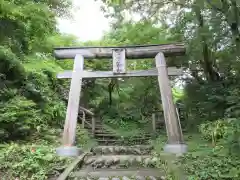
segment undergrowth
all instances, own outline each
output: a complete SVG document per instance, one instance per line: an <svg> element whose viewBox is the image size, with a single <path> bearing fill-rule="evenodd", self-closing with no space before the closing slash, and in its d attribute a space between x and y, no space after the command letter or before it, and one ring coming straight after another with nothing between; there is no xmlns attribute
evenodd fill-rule
<svg viewBox="0 0 240 180"><path fill-rule="evenodd" d="M225 119L223 120L215 121L211 123L202 124L200 127L200 134L191 134L185 135L185 140L188 146L188 151L185 155L180 157L170 156L163 153L163 147L166 142L166 136L161 135L158 139L152 142L154 146L154 156L158 156L161 160L157 166L165 171L168 176L167 179L172 180L184 179L193 180L236 180L240 179L240 170L239 141L239 125L238 127L239 120L235 119Z"/></svg>
<svg viewBox="0 0 240 180"><path fill-rule="evenodd" d="M151 130L151 123L150 123L147 121L142 121L142 123L139 122L141 121L132 122L134 121L128 121L118 118L114 119L104 118L105 128L114 133L118 136L124 138L133 138L138 136L144 136L145 134L152 133Z"/></svg>
<svg viewBox="0 0 240 180"><path fill-rule="evenodd" d="M1 180L11 180L15 179L28 180L43 180L48 179L51 177L56 177L62 171L63 171L66 166L71 160L68 158L62 158L57 156L55 152L55 146L48 144L49 145L26 144L21 145L16 143L11 143L1 148L0 153L0 161L1 163L0 168Z"/></svg>
<svg viewBox="0 0 240 180"><path fill-rule="evenodd" d="M17 141L6 144L0 144L0 174L1 180L11 180L15 179L24 180L45 180L58 177L61 172L75 159L73 158L65 158L57 156L56 152L56 148L61 145L61 137L62 129L54 129L50 127L46 127L40 129L29 138L25 141ZM90 139L86 131L78 127L77 134L77 145L84 150L86 150L93 146L95 142Z"/></svg>

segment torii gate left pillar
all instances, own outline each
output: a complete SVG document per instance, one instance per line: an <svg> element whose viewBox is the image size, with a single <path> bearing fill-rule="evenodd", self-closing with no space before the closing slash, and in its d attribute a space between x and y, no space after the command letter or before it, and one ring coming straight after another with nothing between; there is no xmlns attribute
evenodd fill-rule
<svg viewBox="0 0 240 180"><path fill-rule="evenodd" d="M150 76L158 76L160 92L164 111L164 116L168 137L168 141L164 148L165 152L176 154L182 154L187 151L187 147L184 142L180 122L173 102L173 98L171 90L170 82L168 78L168 70L165 59L165 55L177 55L182 54L186 51L182 44L171 44L169 45L158 45L135 47L137 46L129 47L110 47L98 48L94 47L82 48L59 48L55 49L55 54L57 58L65 59L74 58L74 66L73 71L71 74L71 83L66 117L63 136L63 146L58 148L57 149L57 154L64 156L78 156L80 151L75 145L75 141L77 122L79 104L82 82L82 80L85 76L90 78L83 69L84 63L84 57L89 58L109 58L113 56L113 72L110 74L105 72L103 77L112 77L147 76L148 71L144 71L143 75L141 75L143 71L137 72L126 72L126 67L125 56L134 59L148 58L155 57L156 69ZM101 71L99 77L101 77Z"/></svg>
<svg viewBox="0 0 240 180"><path fill-rule="evenodd" d="M76 127L77 127L78 112L81 93L82 83L83 76L82 78L84 63L84 57L81 55L77 54L74 59L74 64L71 82L70 87L68 103L66 116L63 135L62 144L63 142L63 147L58 148L56 153L62 156L78 156L80 152L79 153L79 149L75 146Z"/></svg>

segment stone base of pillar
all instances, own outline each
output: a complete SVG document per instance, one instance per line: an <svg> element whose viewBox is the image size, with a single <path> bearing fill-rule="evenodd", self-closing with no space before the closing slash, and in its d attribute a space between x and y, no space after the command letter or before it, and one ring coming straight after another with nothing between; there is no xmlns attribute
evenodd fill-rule
<svg viewBox="0 0 240 180"><path fill-rule="evenodd" d="M65 156L70 157L79 156L80 154L80 149L75 146L67 146L63 147L60 147L56 149L56 151L57 155L61 156Z"/></svg>
<svg viewBox="0 0 240 180"><path fill-rule="evenodd" d="M164 147L164 151L167 153L173 153L171 154L181 155L187 152L187 145L185 144L166 144Z"/></svg>

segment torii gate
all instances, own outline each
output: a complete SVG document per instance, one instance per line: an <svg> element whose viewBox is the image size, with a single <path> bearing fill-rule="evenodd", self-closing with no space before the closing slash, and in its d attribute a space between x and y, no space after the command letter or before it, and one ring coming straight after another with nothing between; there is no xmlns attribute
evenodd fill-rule
<svg viewBox="0 0 240 180"><path fill-rule="evenodd" d="M164 113L164 117L165 121L168 139L167 143L164 148L165 153L166 152L177 154L181 154L187 151L187 146L184 142L181 127L174 104L170 83L168 76L174 76L182 74L182 69L178 69L174 67L167 68L165 57L183 55L185 54L185 48L183 44L164 44L160 45L127 46L121 47L84 47L62 48L54 48L54 54L57 59L74 59L74 64L73 71L68 71L58 74L58 78L71 78L71 82L68 103L65 123L63 135L63 145L57 149L57 154L63 156L76 156L80 153L78 148L74 145L76 133L77 120L80 97L81 92L82 80L84 78L108 78L129 77L158 76L158 80ZM111 57L113 61L113 71L84 71L84 59L106 59ZM132 71L126 71L126 58L131 59L155 58L156 68L148 70Z"/></svg>

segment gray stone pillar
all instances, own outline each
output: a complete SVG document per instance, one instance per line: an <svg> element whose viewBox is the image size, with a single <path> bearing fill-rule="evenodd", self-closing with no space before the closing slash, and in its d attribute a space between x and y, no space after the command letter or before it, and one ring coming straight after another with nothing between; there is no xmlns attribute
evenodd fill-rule
<svg viewBox="0 0 240 180"><path fill-rule="evenodd" d="M78 156L79 154L79 150L75 145L74 147L76 133L77 121L80 97L81 95L82 79L82 75L84 63L84 59L82 55L76 55L75 59L74 60L74 64L71 82L70 88L69 95L67 110L65 123L64 127L63 138L63 146L58 148L57 149L57 154L61 156Z"/></svg>
<svg viewBox="0 0 240 180"><path fill-rule="evenodd" d="M178 154L182 154L186 152L187 151L187 147L185 143L184 142L181 128L179 119L178 118L176 110L174 105L172 92L170 82L168 76L167 68L165 59L164 54L160 52L155 58L157 70L158 70L158 79L161 96L164 113L164 117L167 131L168 141L164 148L165 151L171 153Z"/></svg>

